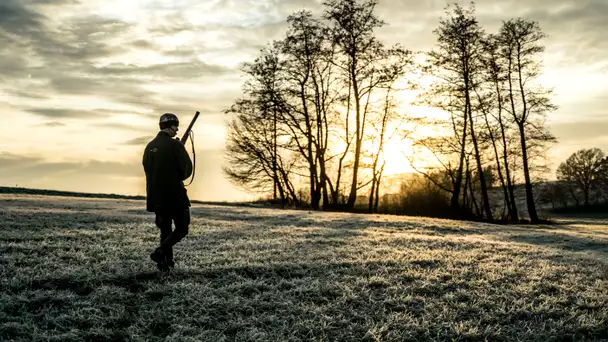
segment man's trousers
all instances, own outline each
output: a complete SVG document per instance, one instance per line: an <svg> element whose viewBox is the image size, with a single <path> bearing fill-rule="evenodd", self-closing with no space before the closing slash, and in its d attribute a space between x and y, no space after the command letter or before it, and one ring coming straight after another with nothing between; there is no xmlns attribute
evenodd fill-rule
<svg viewBox="0 0 608 342"><path fill-rule="evenodd" d="M156 211L156 225L160 230L160 240L161 242L160 247L165 253L169 264L173 263L173 246L185 237L188 233L190 221L190 213L189 208L181 209L161 209ZM172 231L172 223L175 223L175 229Z"/></svg>

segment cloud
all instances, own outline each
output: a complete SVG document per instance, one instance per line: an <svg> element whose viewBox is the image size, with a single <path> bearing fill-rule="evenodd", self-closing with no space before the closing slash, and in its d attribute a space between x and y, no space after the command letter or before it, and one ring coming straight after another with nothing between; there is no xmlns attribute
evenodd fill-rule
<svg viewBox="0 0 608 342"><path fill-rule="evenodd" d="M35 108L26 110L29 112L38 115L51 118L88 118L101 117L108 113L110 113L113 111L103 110L83 110L67 108Z"/></svg>
<svg viewBox="0 0 608 342"><path fill-rule="evenodd" d="M0 91L6 95L4 106L11 108L11 119L26 114L33 115L52 134L51 129L77 121L90 127L132 131L133 135L117 142L119 149L144 143L146 133L156 133L158 116L165 111L190 116L198 109L203 114L197 126L206 127L212 117L225 117L221 114L240 94L244 78L238 67L240 62L254 60L262 47L285 35L287 16L298 10L309 9L317 16L323 11L322 0L235 0L203 1L195 0L137 2L132 2L116 11L107 1L43 0L0 0ZM541 28L549 36L542 42L547 48L545 58L554 71L551 79L558 86L556 100L561 107L554 117L563 121L551 126L564 144L580 142L590 137L600 142L606 129L607 100L584 95L584 90L574 95L570 89L598 83L589 81L588 74L596 74L595 81L608 74L608 65L601 69L601 62L608 60L608 41L603 36L608 30L608 2L604 0L540 0L532 2L521 0L476 0L477 16L482 26L489 32L496 32L502 21L519 16L539 21ZM388 24L378 31L379 38L389 44L399 43L412 50L427 50L437 45L434 32L449 0L384 0L379 2L377 13ZM13 176L50 177L66 174L71 177L84 172L95 173L98 166L109 177L118 177L126 169L119 164L107 164L88 161L53 163L27 156L23 158L2 154L0 164L15 165ZM141 120L110 122L104 119L120 114L136 114L151 121L145 128ZM209 166L216 183L221 178L219 165ZM121 170L117 176L111 173L112 167ZM130 108L129 113L111 108ZM7 170L0 178L12 175Z"/></svg>
<svg viewBox="0 0 608 342"><path fill-rule="evenodd" d="M28 68L28 64L27 59L19 55L11 56L11 51L8 51L8 49L4 49L4 52L0 47L0 69L2 72L0 75L0 81L8 81L15 78L24 77L26 72ZM2 43L2 39L0 37L0 43Z"/></svg>
<svg viewBox="0 0 608 342"><path fill-rule="evenodd" d="M101 128L105 128L113 130L125 130L133 132L140 132L145 131L148 129L142 127L126 123L104 122L102 123L95 123L91 124L92 126ZM150 117L152 121L152 116L150 116ZM156 115L153 116L156 117Z"/></svg>
<svg viewBox="0 0 608 342"><path fill-rule="evenodd" d="M23 90L19 89L5 89L4 91L8 94L17 97L30 99L39 100L45 100L50 98L50 96L38 93L32 92L26 89Z"/></svg>
<svg viewBox="0 0 608 342"><path fill-rule="evenodd" d="M161 79L165 80L176 79L180 80L205 76L218 76L229 73L231 70L218 65L212 65L196 60L191 60L184 62L166 63L147 66L127 65L117 63L101 67L93 67L88 70L91 74L108 76L110 77L117 76L144 77L150 79Z"/></svg>
<svg viewBox="0 0 608 342"><path fill-rule="evenodd" d="M42 21L45 17L41 14L25 6L18 0L3 0L0 4L0 29L2 29L9 33L18 34L40 29L42 25Z"/></svg>
<svg viewBox="0 0 608 342"><path fill-rule="evenodd" d="M178 13L170 13L165 15L154 25L148 30L151 34L157 34L163 36L168 36L176 34L181 32L193 30L195 27L195 25L189 22L182 13L176 12Z"/></svg>
<svg viewBox="0 0 608 342"><path fill-rule="evenodd" d="M88 64L91 60L118 55L128 51L122 44L111 43L111 38L118 38L127 33L133 28L132 24L117 20L104 18L96 15L80 16L61 23L56 29L47 28L45 32L37 36L32 37L35 50L45 61L47 65L51 64L58 67L64 68L72 66L80 66Z"/></svg>
<svg viewBox="0 0 608 342"><path fill-rule="evenodd" d="M130 44L134 47L141 49L148 49L152 50L158 48L157 44L150 40L144 39L139 39L134 41L133 40Z"/></svg>
<svg viewBox="0 0 608 342"><path fill-rule="evenodd" d="M69 16L56 27L47 22L47 17L35 10L43 11L46 5L53 3L68 12L75 2L65 1L56 2L44 1L45 6L29 6L10 0L10 13L17 13L25 19L19 21L21 26L10 23L12 35L0 35L0 43L5 42L0 49L0 67L3 71L0 77L4 90L16 98L46 100L54 99L59 100L66 97L84 95L117 104L126 104L137 107L142 111L149 110L156 112L167 108L171 111L194 111L196 103L203 99L197 93L211 83L219 84L231 77L232 69L202 61L196 56L198 49L188 47L164 48L150 38L144 38L134 30L134 24L116 19L105 18L97 15ZM51 109L34 108L29 112L40 116L81 118L109 115L110 111L80 112L71 108ZM164 51L176 53L174 61L159 60L156 64L133 62L132 51L149 51L155 55L163 57ZM180 88L158 90L158 86L169 88L176 82L182 84ZM107 58L125 61L125 63L106 62ZM223 91L215 86L206 92ZM183 91L187 83L193 85ZM25 30L17 27L33 28Z"/></svg>
<svg viewBox="0 0 608 342"><path fill-rule="evenodd" d="M84 163L72 164L78 172L82 172L83 174L98 175L111 175L131 177L141 177L143 170L140 163L126 163L90 160Z"/></svg>
<svg viewBox="0 0 608 342"><path fill-rule="evenodd" d="M55 94L91 94L102 93L110 89L115 92L121 92L123 98L132 99L132 95L139 96L151 94L142 90L137 82L129 80L117 82L113 80L106 80L86 72L97 59L117 55L128 50L122 46L110 43L106 40L118 37L131 28L130 24L115 20L92 15L63 21L57 28L47 25L46 16L15 1L11 0L7 3L3 3L0 18L10 17L12 20L0 19L0 56L0 66L3 71L1 79L10 94L30 98L43 98ZM64 1L57 5L73 3Z"/></svg>
<svg viewBox="0 0 608 342"><path fill-rule="evenodd" d="M193 24L185 18L184 12L166 11L170 14L159 14L157 22L164 24L148 27L148 36L136 32L134 23L98 15L65 16L57 26L47 18L47 6L53 4L55 11L74 12L76 1L39 1L19 2L11 0L6 7L13 13L18 13L20 18L10 25L12 35L4 40L4 48L0 47L0 69L5 70L0 77L8 93L19 98L47 99L81 95L94 96L115 103L134 105L142 110L163 111L199 111L202 103L213 113L226 108L239 93L241 80L237 80L238 70L215 64L224 54L239 58L254 54L274 36L281 35L285 27L286 9L318 3L314 1L298 1L287 4L279 4L279 12L275 11L272 3L252 3L253 8L260 14L267 12L273 15L243 25L242 19L232 24L227 21L217 23ZM72 109L35 109L29 111L39 116L85 118L90 115L107 114L103 112L80 113ZM229 1L222 1L213 6L227 15L247 16L251 7ZM156 39L186 32L203 38L182 44L160 44ZM174 59L170 61L160 59L156 64L133 62L133 51L148 51L154 55ZM166 88L175 82L183 84L174 90L158 90L158 85ZM229 90L221 88L220 84L232 84ZM204 90L207 95L202 98L198 93ZM126 63L104 62L109 59ZM190 88L183 87L187 83L193 84ZM205 61L201 61L201 55L205 55Z"/></svg>
<svg viewBox="0 0 608 342"><path fill-rule="evenodd" d="M4 151L0 151L0 170L12 169L16 167L28 167L40 163L43 159L39 157L17 155L9 152Z"/></svg>
<svg viewBox="0 0 608 342"><path fill-rule="evenodd" d="M65 126L65 124L57 121L53 121L51 122L47 122L42 124L42 126L52 127L56 127Z"/></svg>
<svg viewBox="0 0 608 342"><path fill-rule="evenodd" d="M138 146L147 144L149 142L155 137L151 136L143 136L141 137L135 138L124 143L126 145Z"/></svg>
<svg viewBox="0 0 608 342"><path fill-rule="evenodd" d="M32 36L38 36L43 35L44 29L43 21L46 17L44 15L24 6L19 0L4 0L0 2L0 69L3 72L0 76L0 80L4 82L12 79L25 77L29 66L27 49L28 45L26 41Z"/></svg>
<svg viewBox="0 0 608 342"><path fill-rule="evenodd" d="M72 5L80 3L80 1L76 0L22 0L23 3L30 5L59 5L72 4Z"/></svg>
<svg viewBox="0 0 608 342"><path fill-rule="evenodd" d="M604 119L605 120L581 121L575 121L567 123L559 123L551 125L552 133L563 143L573 143L580 142L584 140L591 140L604 137L608 137L608 120Z"/></svg>
<svg viewBox="0 0 608 342"><path fill-rule="evenodd" d="M40 157L34 156L20 155L7 152L0 152L0 178L12 178L25 179L41 177L51 177L56 175L68 173L73 174L75 173L85 175L89 177L96 175L108 175L132 177L141 176L141 165L138 163L125 163L117 162L92 160L80 162L49 162Z"/></svg>
<svg viewBox="0 0 608 342"><path fill-rule="evenodd" d="M493 0L476 0L475 4L477 18L487 33L496 33L503 21L519 17L538 21L542 31L549 36L541 42L548 48L547 57L560 52L560 65L586 64L600 62L607 58L608 42L604 37L604 32L608 31L608 21L605 16L608 11L608 2L604 0L575 1L571 0L540 0L536 1L514 0L506 0L498 2ZM406 48L427 50L435 46L436 38L432 31L438 27L440 17L444 16L444 7L453 1L434 0L424 1L401 1L380 2L377 8L377 12L387 25L379 30L390 43L402 43ZM469 2L458 2L467 7Z"/></svg>

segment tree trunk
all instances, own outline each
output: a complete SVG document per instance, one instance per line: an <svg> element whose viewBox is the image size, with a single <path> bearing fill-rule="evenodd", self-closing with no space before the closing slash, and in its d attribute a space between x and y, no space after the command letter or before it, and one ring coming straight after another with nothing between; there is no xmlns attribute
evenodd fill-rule
<svg viewBox="0 0 608 342"><path fill-rule="evenodd" d="M300 86L300 95L303 107L304 116L306 128L307 150L308 155L306 156L308 164L309 169L310 183L310 205L312 209L317 210L319 207L319 202L320 198L316 195L317 191L316 190L317 178L316 171L315 158L313 158L313 151L312 149L313 143L312 126L310 120L310 115L306 101L305 94L305 90L304 86L306 81L308 80L308 75Z"/></svg>
<svg viewBox="0 0 608 342"><path fill-rule="evenodd" d="M277 178L275 178L275 190L277 190L278 188L279 195L281 199L281 205L284 206L287 202L286 195L285 197L285 192L282 185L279 181L278 177L278 173L277 175Z"/></svg>
<svg viewBox="0 0 608 342"><path fill-rule="evenodd" d="M532 185L529 168L527 150L524 126L519 124L520 137L522 149L523 168L525 180L526 196L526 200L531 223L537 224L539 220L536 209L535 204Z"/></svg>
<svg viewBox="0 0 608 342"><path fill-rule="evenodd" d="M355 102L356 120L355 153L354 157L353 172L350 193L347 202L347 209L353 209L356 200L357 186L358 171L360 158L362 138L361 125L361 120L359 90L358 86L359 86L356 76L356 67L355 56L351 56L350 76L352 80L353 90Z"/></svg>
<svg viewBox="0 0 608 342"><path fill-rule="evenodd" d="M464 190L462 193L462 207L468 210L472 207L469 205L469 201L467 201L468 195L467 197L469 185L469 178L467 174L467 177L464 178Z"/></svg>
<svg viewBox="0 0 608 342"><path fill-rule="evenodd" d="M502 115L503 114L499 113L499 121L501 129L502 140L503 146L503 159L504 163L505 175L509 196L510 210L512 220L517 221L519 220L519 213L517 208L517 204L514 192L514 187L512 183L510 167L508 159L508 149L504 124L502 120Z"/></svg>
<svg viewBox="0 0 608 342"><path fill-rule="evenodd" d="M459 207L459 198L462 185L462 177L464 164L466 140L468 117L465 110L464 121L464 125L462 139L462 144L460 154L459 166L457 172L456 176L456 180L454 184L454 191L452 195L451 202L451 207L454 213L458 213Z"/></svg>
<svg viewBox="0 0 608 342"><path fill-rule="evenodd" d="M467 168L467 172L466 170L469 187L472 202L476 211L478 217L482 217L482 214L480 209L477 203L476 198L474 193L472 177L471 178L471 173L468 167ZM465 191L466 193L466 188Z"/></svg>
<svg viewBox="0 0 608 342"><path fill-rule="evenodd" d="M529 215L532 223L538 223L539 221L536 209L535 204L531 179L529 165L527 146L525 131L525 124L527 121L528 110L525 91L523 83L522 73L521 50L521 46L518 42L517 49L517 64L519 88L521 96L523 108L522 109L522 115L517 123L519 128L522 152L523 163L525 182L526 194L526 198Z"/></svg>
<svg viewBox="0 0 608 342"><path fill-rule="evenodd" d="M374 207L374 212L378 213L379 199L379 194L382 175L384 167L384 164L379 173L377 181L378 185L376 188L375 200Z"/></svg>
<svg viewBox="0 0 608 342"><path fill-rule="evenodd" d="M468 115L470 123L470 132L474 149L477 168L480 182L483 204L486 215L489 222L493 222L493 215L491 209L483 170L477 139L475 132L475 124L472 113L471 94L470 73L468 61L466 58L464 62L465 104L465 113Z"/></svg>
<svg viewBox="0 0 608 342"><path fill-rule="evenodd" d="M276 108L274 108L274 102L273 105L273 184L274 182L273 191L274 189L273 198L276 202L277 196L277 185L278 181L277 168L277 121ZM282 196L282 204L284 201L284 197Z"/></svg>
<svg viewBox="0 0 608 342"><path fill-rule="evenodd" d="M299 200L294 188L293 187L290 182L289 177L283 168L278 169L280 172L286 187L289 194L293 199L294 205L299 206L300 204L300 200Z"/></svg>
<svg viewBox="0 0 608 342"><path fill-rule="evenodd" d="M513 204L516 211L515 204L516 206L516 198L514 192L514 186L512 182L511 178L509 174L508 159L508 154L506 140L506 136L504 130L504 125L500 124L503 128L504 150L505 165L507 172L507 176L508 184L510 192L512 206ZM517 122L515 105L513 93L514 92L513 87L511 75L512 71L512 63L513 65L512 53L513 52L509 51L508 64L508 71L509 95L512 112L512 114L516 122Z"/></svg>
<svg viewBox="0 0 608 342"><path fill-rule="evenodd" d="M512 183L511 176L510 168L508 160L508 156L506 136L505 134L504 123L502 122L502 118L500 118L500 122L502 134L503 146L503 157L507 186L509 193L510 203L511 207L510 211L512 215L512 219L515 221L519 221L519 213L517 208L517 204L514 192L514 187Z"/></svg>
<svg viewBox="0 0 608 342"><path fill-rule="evenodd" d="M373 213L374 195L375 195L376 185L376 173L374 168L373 173L374 173L372 181L369 199L368 207L368 211L369 213Z"/></svg>
<svg viewBox="0 0 608 342"><path fill-rule="evenodd" d="M512 220L516 220L517 213L513 212L513 207L511 204L511 200L509 196L509 191L505 182L503 174L498 150L495 137L491 127L486 113L484 113L484 116L486 124L490 137L497 164L497 170L499 178L503 192L506 205L508 209L509 216ZM496 86L498 101L498 107L500 121L502 118L502 100L500 94L500 89L498 84L496 81ZM502 122L500 122L501 128L504 130Z"/></svg>
<svg viewBox="0 0 608 342"><path fill-rule="evenodd" d="M327 185L327 177L326 170L324 152L319 160L320 172L320 186L322 193L322 199L323 203L322 206L323 210L327 209L329 205L329 199Z"/></svg>
<svg viewBox="0 0 608 342"><path fill-rule="evenodd" d="M489 222L493 222L493 216L489 200L486 183L480 156L477 140L475 133L474 124L469 94L470 96L469 89L465 89L466 100L468 103L468 113L471 126L470 131L474 148L475 154L475 158L480 182L482 197L483 204L486 215Z"/></svg>
<svg viewBox="0 0 608 342"><path fill-rule="evenodd" d="M515 221L517 214L513 212L513 207L511 204L511 200L509 195L509 191L506 184L503 173L499 155L495 140L492 136L492 143L496 159L497 167L498 174L501 185L502 188L506 206L508 211L508 217ZM503 216L504 214L504 207L503 209Z"/></svg>
<svg viewBox="0 0 608 342"><path fill-rule="evenodd" d="M335 186L335 189L332 185L330 180L328 179L330 187L332 199L332 205L337 207L340 203L340 189L343 163L352 142L349 138L350 133L349 128L349 122L351 103L350 99L351 97L351 89L352 91L351 82L352 81L349 77L348 82L348 98L346 111L345 130L345 141L346 145L344 153L340 157L338 162L337 175Z"/></svg>
<svg viewBox="0 0 608 342"><path fill-rule="evenodd" d="M580 203L576 195L573 190L573 187L570 185L568 185L568 189L573 198L573 199L575 202L575 206L578 207L580 206Z"/></svg>

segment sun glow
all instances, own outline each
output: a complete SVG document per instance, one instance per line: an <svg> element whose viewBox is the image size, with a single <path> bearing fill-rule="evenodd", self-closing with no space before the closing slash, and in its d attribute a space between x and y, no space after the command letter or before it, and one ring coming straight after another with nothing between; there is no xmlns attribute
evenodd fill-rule
<svg viewBox="0 0 608 342"><path fill-rule="evenodd" d="M389 141L384 147L384 157L385 165L383 175L390 175L413 172L415 171L412 167L408 158L412 158L412 141L405 139L399 142L395 141Z"/></svg>

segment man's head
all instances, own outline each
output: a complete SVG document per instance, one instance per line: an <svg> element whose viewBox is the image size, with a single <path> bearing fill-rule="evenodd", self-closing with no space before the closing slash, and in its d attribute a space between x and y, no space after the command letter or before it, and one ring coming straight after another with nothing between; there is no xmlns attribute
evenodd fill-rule
<svg viewBox="0 0 608 342"><path fill-rule="evenodd" d="M179 121L176 115L175 115L171 113L164 113L160 118L159 124L161 131L163 131L167 133L172 137L173 137L177 134L179 125Z"/></svg>

